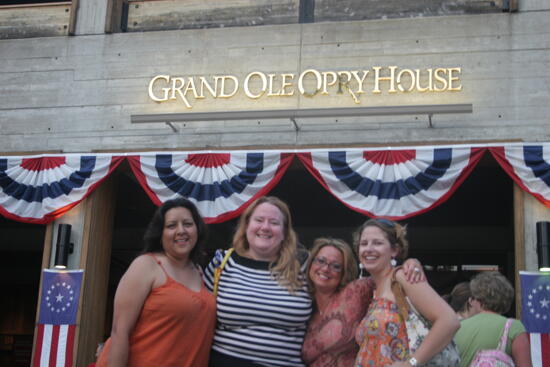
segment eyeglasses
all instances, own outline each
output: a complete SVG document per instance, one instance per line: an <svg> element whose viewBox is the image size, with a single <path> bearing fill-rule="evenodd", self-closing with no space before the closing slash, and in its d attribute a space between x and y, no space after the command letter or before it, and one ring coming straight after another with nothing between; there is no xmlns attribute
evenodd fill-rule
<svg viewBox="0 0 550 367"><path fill-rule="evenodd" d="M330 263L328 262L326 258L322 257L315 257L313 260L314 263L320 267L328 266L328 267L332 272L339 273L342 271L342 265L339 263L334 262Z"/></svg>

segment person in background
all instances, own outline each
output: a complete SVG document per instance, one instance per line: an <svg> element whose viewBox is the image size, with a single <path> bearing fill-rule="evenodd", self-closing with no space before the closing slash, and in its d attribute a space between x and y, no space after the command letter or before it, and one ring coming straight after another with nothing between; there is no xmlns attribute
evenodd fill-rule
<svg viewBox="0 0 550 367"><path fill-rule="evenodd" d="M470 283L468 282L461 282L456 284L451 293L444 298L458 315L459 320L465 319L474 315L478 312L475 308L471 306L473 299L471 298Z"/></svg>
<svg viewBox="0 0 550 367"><path fill-rule="evenodd" d="M165 202L155 213L148 227L144 237L145 246L144 253L135 259L121 279L115 295L112 332L95 367L207 367L209 355L215 324L215 298L203 285L201 269L195 264L206 236L206 226L194 204L188 200L182 198Z"/></svg>
<svg viewBox="0 0 550 367"><path fill-rule="evenodd" d="M509 311L514 297L514 289L508 280L498 272L481 272L470 281L471 299L471 307L478 313L469 318L462 320L461 327L454 338L459 349L461 358L461 367L468 367L479 350L496 349L502 336L507 318L501 315ZM530 367L531 363L529 342L527 333L522 323L518 320L514 320L509 329L506 352L514 361L516 367Z"/></svg>
<svg viewBox="0 0 550 367"><path fill-rule="evenodd" d="M450 343L460 324L456 315L450 307L430 286L427 282L409 283L402 269L394 270L395 260L405 258L408 251L408 244L405 227L395 222L380 218L368 220L359 228L354 237L356 249L364 269L369 272L376 286L373 299L370 305L366 316L361 322L356 332L356 341L360 347L354 367L386 367L403 367L420 366L428 361ZM395 297L392 291L392 282L394 278L403 290L404 294L419 313L433 324L431 329L414 354L409 353L406 326L399 313Z"/></svg>
<svg viewBox="0 0 550 367"><path fill-rule="evenodd" d="M293 229L289 207L277 197L261 197L253 202L241 215L232 243L234 250L221 270L221 274L217 286L217 322L209 366L214 367L296 366L304 366L301 357L301 350L307 322L310 316L312 304L303 273L304 267L298 259L296 234ZM204 279L209 289L214 290L214 276L216 268L220 266L220 259L215 257L205 269ZM220 256L225 259L226 251Z"/></svg>
<svg viewBox="0 0 550 367"><path fill-rule="evenodd" d="M303 360L310 367L352 367L359 349L354 339L356 327L365 315L371 300L374 287L374 282L369 278L358 279L357 262L350 245L341 239L319 238L314 241L306 270L308 277L309 290L314 300L314 313L309 322L302 351ZM426 280L417 260L409 259L404 266L405 271L410 277L413 282Z"/></svg>

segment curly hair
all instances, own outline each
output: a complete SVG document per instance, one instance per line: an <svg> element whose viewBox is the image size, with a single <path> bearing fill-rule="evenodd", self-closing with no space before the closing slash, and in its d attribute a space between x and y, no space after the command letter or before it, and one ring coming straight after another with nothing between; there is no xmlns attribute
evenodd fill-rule
<svg viewBox="0 0 550 367"><path fill-rule="evenodd" d="M341 239L337 239L321 237L314 240L313 246L306 267L306 275L310 294L314 295L315 287L310 278L309 273L312 266L313 260L315 258L322 248L329 246L338 250L342 255L343 261L343 265L340 282L338 286L338 290L341 289L358 277L358 271L357 262L353 251L348 243Z"/></svg>
<svg viewBox="0 0 550 367"><path fill-rule="evenodd" d="M473 298L480 302L481 306L484 310L490 311L501 314L508 312L511 306L514 296L514 288L507 278L497 271L492 271L490 272L482 272L476 275L470 282L470 288Z"/></svg>
<svg viewBox="0 0 550 367"><path fill-rule="evenodd" d="M354 250L358 253L358 250L361 236L365 228L373 226L379 228L391 244L392 249L397 249L398 253L396 257L397 260L402 261L407 257L409 248L408 241L406 237L407 231L406 226L403 226L396 222L382 218L374 218L368 220L364 223L354 232L353 237Z"/></svg>
<svg viewBox="0 0 550 367"><path fill-rule="evenodd" d="M247 239L246 232L252 215L257 207L264 203L268 203L278 208L283 217L284 231L284 238L281 244L277 260L270 264L270 270L272 274L281 286L286 287L291 293L304 285L304 281L300 276L300 265L297 254L297 237L292 225L292 221L290 211L288 205L278 198L271 196L265 196L257 199L246 209L240 217L235 233L233 237L232 246L239 255L244 256L250 246Z"/></svg>
<svg viewBox="0 0 550 367"><path fill-rule="evenodd" d="M162 241L162 235L164 228L165 220L165 216L168 211L174 208L182 207L190 211L194 222L197 228L197 242L190 253L190 260L197 263L202 255L202 248L207 236L207 227L196 206L189 200L185 198L179 198L165 201L155 212L144 234L144 246L143 251L144 253L153 252L164 252Z"/></svg>

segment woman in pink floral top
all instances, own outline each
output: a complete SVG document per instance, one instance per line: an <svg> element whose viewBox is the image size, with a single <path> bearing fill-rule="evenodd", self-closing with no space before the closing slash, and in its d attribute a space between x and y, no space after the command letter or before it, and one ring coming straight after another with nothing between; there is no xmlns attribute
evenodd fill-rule
<svg viewBox="0 0 550 367"><path fill-rule="evenodd" d="M374 287L373 281L369 279L356 279L358 274L356 260L350 247L345 241L338 239L318 238L314 243L306 270L310 291L314 299L315 306L314 313L310 319L302 351L302 358L309 367L352 367L359 348L354 339L356 328L365 315L372 298ZM414 267L419 268L419 263L415 260L411 260L406 263L405 267L412 281L425 280L423 273L413 271Z"/></svg>

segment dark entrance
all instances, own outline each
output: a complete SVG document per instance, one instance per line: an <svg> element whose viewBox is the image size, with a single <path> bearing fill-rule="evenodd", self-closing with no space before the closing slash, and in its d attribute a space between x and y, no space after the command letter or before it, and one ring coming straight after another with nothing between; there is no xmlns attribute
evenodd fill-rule
<svg viewBox="0 0 550 367"><path fill-rule="evenodd" d="M0 216L0 287L3 295L0 304L0 365L5 367L20 366L29 366L31 362L32 345L36 314L45 231L45 226L20 223L6 219Z"/></svg>
<svg viewBox="0 0 550 367"><path fill-rule="evenodd" d="M409 256L417 258L431 270L427 271L430 283L442 294L449 292L456 283L470 278L477 271L468 269L467 265L494 265L514 283L513 182L487 153L472 173L448 201L428 212L400 222L407 224L411 248ZM309 247L317 236L328 236L341 238L351 243L352 233L367 217L347 208L322 187L305 169L297 159L270 194L281 198L290 205L295 228L303 245ZM114 173L118 175L118 190L125 195L118 195L111 268L108 318L106 328L108 335L112 314L112 302L118 281L132 260L142 249L141 237L155 207L135 180L131 171L126 167L121 167ZM224 223L211 225L207 250L211 254L218 248L228 248L237 219L235 219Z"/></svg>

